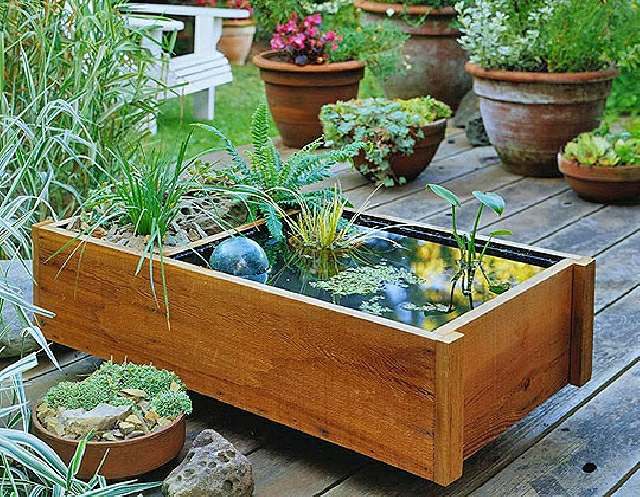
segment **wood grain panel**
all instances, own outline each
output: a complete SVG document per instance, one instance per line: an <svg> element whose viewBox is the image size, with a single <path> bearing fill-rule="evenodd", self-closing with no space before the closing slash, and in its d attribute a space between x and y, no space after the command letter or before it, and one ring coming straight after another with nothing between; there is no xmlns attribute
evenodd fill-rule
<svg viewBox="0 0 640 497"><path fill-rule="evenodd" d="M44 332L50 339L105 358L128 359L172 369L194 390L429 478L433 477L434 454L436 341L429 338L439 336L410 327L390 326L383 320L315 301L223 275L175 261L166 262L171 308L171 330L167 329L164 312L156 306L150 293L149 274L146 265L138 276L133 275L139 257L134 252L112 248L99 242L87 242L82 251L82 260L66 261L72 247L55 254L68 240L68 235L42 227L34 229L38 284L35 301L58 314L56 318L43 323Z"/></svg>

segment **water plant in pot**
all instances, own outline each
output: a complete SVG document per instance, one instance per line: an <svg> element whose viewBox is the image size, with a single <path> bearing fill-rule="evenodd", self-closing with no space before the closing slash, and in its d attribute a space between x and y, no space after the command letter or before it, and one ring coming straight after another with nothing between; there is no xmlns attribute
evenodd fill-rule
<svg viewBox="0 0 640 497"><path fill-rule="evenodd" d="M370 66L379 75L391 73L400 59L396 56L406 37L396 29L383 25L353 29L347 28L339 33L335 31L322 32L322 15L314 14L301 18L294 12L288 21L277 26L271 41L272 50L256 55L253 60L260 69L261 78L265 81L267 100L284 144L294 148L300 148L321 136L322 129L318 116L323 105L334 103L339 100L349 100L357 97L360 81L365 73L365 65Z"/></svg>
<svg viewBox="0 0 640 497"><path fill-rule="evenodd" d="M627 0L579 0L522 2L511 0L478 0L475 4L458 6L462 34L461 43L471 56L466 70L474 76L474 90L480 98L481 112L489 138L506 168L515 173L528 176L559 176L557 154L564 145L581 133L595 129L600 123L612 82L618 73L616 66L637 64L640 44L640 16L636 7Z"/></svg>
<svg viewBox="0 0 640 497"><path fill-rule="evenodd" d="M605 203L640 200L640 129L635 130L631 126L628 131L611 132L606 128L581 134L567 145L558 157L560 170L571 187L583 198L590 201Z"/></svg>
<svg viewBox="0 0 640 497"><path fill-rule="evenodd" d="M378 98L347 101L325 106L320 113L327 145L344 145L356 142L364 143L365 147L355 159L354 164L357 170L371 181L388 186L403 184L416 178L430 163L445 135L446 119L451 116L451 109L445 104L430 97L425 97L406 100L393 100Z"/></svg>
<svg viewBox="0 0 640 497"><path fill-rule="evenodd" d="M150 365L106 362L90 375L80 382L61 382L48 390L33 412L32 419L33 432L52 447L64 461L69 462L75 453L80 442L88 439L84 448L84 456L77 475L81 478L90 478L100 467L100 473L108 479L125 479L151 471L172 460L179 452L184 444L186 433L185 416L191 412L192 404L181 379L173 372L158 369Z"/></svg>
<svg viewBox="0 0 640 497"><path fill-rule="evenodd" d="M230 63L236 65L244 66L251 51L253 41L256 30L256 23L253 15L253 8L250 0L196 0L196 4L202 6L210 6L222 8L241 9L250 11L250 17L245 19L224 19L222 22L222 33L217 45L217 49L226 56Z"/></svg>
<svg viewBox="0 0 640 497"><path fill-rule="evenodd" d="M361 23L366 24L374 24L387 20L410 36L403 49L405 69L385 80L383 84L386 96L390 98L401 98L406 99L428 95L441 100L456 110L465 94L471 89L471 77L463 70L467 58L464 50L458 42L461 33L455 24L456 17L455 0L355 0L354 5L361 10Z"/></svg>

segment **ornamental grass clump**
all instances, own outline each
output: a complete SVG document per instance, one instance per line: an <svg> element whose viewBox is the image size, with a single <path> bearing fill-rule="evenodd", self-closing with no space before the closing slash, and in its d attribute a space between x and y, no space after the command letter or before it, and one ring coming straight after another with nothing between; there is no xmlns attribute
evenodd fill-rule
<svg viewBox="0 0 640 497"><path fill-rule="evenodd" d="M417 142L425 136L423 128L437 121L451 116L451 109L445 104L430 97L425 97L406 100L392 100L381 98L354 100L324 106L320 115L323 126L327 146L337 145L343 146L356 142L365 144L365 161L359 168L360 172L386 186L405 183L406 179L395 174L391 167L390 159L393 154L411 155Z"/></svg>
<svg viewBox="0 0 640 497"><path fill-rule="evenodd" d="M462 35L460 43L468 51L471 61L486 69L497 69L509 71L548 72L554 73L603 71L614 66L635 67L640 61L640 11L636 0L536 0L525 2L518 0L479 0L474 3L456 3Z"/></svg>

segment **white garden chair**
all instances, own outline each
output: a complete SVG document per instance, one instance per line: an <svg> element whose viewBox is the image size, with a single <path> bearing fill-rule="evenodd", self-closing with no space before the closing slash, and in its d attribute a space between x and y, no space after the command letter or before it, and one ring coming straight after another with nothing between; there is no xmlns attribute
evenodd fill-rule
<svg viewBox="0 0 640 497"><path fill-rule="evenodd" d="M168 98L193 94L194 113L196 118L210 120L214 119L215 95L215 88L232 81L231 67L226 57L215 49L221 35L223 18L248 18L250 13L246 10L196 7L177 5L167 5L136 3L126 4L127 13L135 14L128 16L128 21L131 26L145 28L149 38L142 43L157 57L159 73L169 90L160 93L160 98ZM194 53L171 57L167 65L163 65L162 42L162 33L181 31L184 27L183 22L155 18L150 16L186 16L195 18L194 39ZM150 123L150 129L155 133L155 123ZM160 71L163 66L167 68Z"/></svg>

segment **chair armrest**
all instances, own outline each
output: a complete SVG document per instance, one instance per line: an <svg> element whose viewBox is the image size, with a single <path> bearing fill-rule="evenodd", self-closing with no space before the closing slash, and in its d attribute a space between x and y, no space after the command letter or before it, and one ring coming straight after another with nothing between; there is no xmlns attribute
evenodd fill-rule
<svg viewBox="0 0 640 497"><path fill-rule="evenodd" d="M196 17L229 18L249 18L249 10L239 9L213 8L176 5L151 4L139 3L131 3L126 5L126 10L137 13L167 15L190 16Z"/></svg>
<svg viewBox="0 0 640 497"><path fill-rule="evenodd" d="M180 21L172 20L159 19L147 16L128 15L125 17L127 26L136 29L158 29L164 32L180 31L184 29L184 23Z"/></svg>

